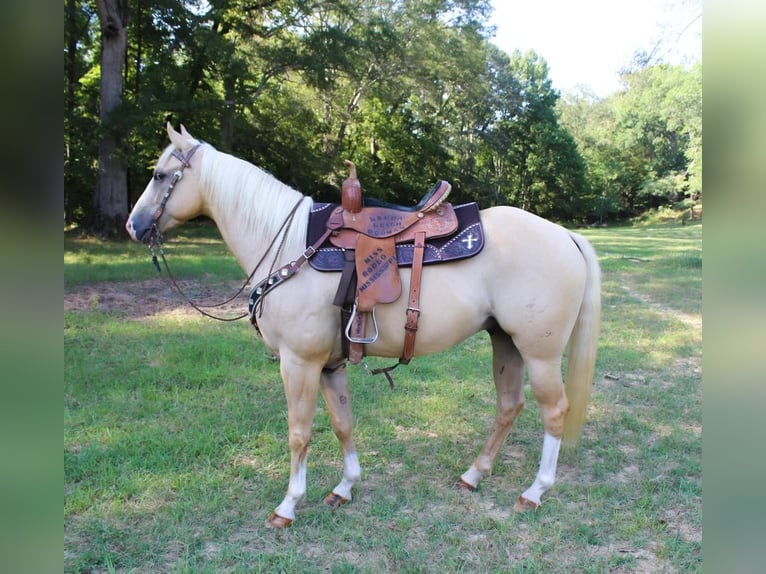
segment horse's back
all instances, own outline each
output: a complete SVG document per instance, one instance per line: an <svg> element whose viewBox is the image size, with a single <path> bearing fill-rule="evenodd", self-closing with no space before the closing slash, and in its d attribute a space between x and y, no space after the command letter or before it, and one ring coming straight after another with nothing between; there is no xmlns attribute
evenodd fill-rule
<svg viewBox="0 0 766 574"><path fill-rule="evenodd" d="M488 239L498 243L505 249L513 249L514 253L520 255L546 251L548 255L559 253L565 257L570 257L569 248L572 242L569 231L561 226L527 211L509 206L498 206L482 210L481 217Z"/></svg>
<svg viewBox="0 0 766 574"><path fill-rule="evenodd" d="M538 282L548 285L553 289L558 289L557 284L571 281L577 284L584 282L586 267L581 253L570 232L563 227L526 211L508 206L501 206L482 210L481 214L486 236L486 245L478 260L481 265L489 269L491 276L504 275L503 280L521 287L539 288ZM524 281L515 280L520 276ZM492 268L497 267L497 273Z"/></svg>

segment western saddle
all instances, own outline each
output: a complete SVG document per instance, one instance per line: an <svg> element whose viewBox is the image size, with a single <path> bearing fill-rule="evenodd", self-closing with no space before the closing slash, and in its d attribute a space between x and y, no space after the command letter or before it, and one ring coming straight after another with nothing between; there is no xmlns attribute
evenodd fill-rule
<svg viewBox="0 0 766 574"><path fill-rule="evenodd" d="M448 182L440 181L427 193L417 205L410 207L394 205L363 197L355 165L347 160L350 175L342 184L341 203L328 219L327 226L333 229L329 239L333 245L343 249L346 262L334 303L347 311L343 315L345 326L344 332L348 343L348 359L353 364L360 362L364 354L364 345L375 342L379 335L375 314L375 305L395 302L401 296L402 288L397 260L396 245L400 243L414 243L414 251L406 316L404 345L399 363L408 364L414 353L415 338L420 314L420 289L426 240L452 235L458 228L458 220L452 205L446 201L452 186ZM373 323L368 335L368 318Z"/></svg>
<svg viewBox="0 0 766 574"><path fill-rule="evenodd" d="M399 364L408 364L414 354L415 339L420 313L420 292L424 257L430 248L430 259L425 257L426 262L445 261L473 256L480 251L483 244L478 209L474 204L454 207L446 201L452 187L447 181L439 181L414 207L398 206L363 196L355 165L347 160L350 175L342 184L341 205L321 204L332 209L315 237L309 232L309 245L301 256L273 272L250 290L249 311L251 323L258 329L256 317L261 315L264 296L293 275L310 259L329 250L342 252L342 262L336 267L322 269L342 272L334 303L341 308L344 353L352 364L360 363L364 355L364 345L375 342L379 335L375 312L376 305L395 302L402 296L402 285L399 272L398 248L412 249L411 255L404 259L406 265L411 264L411 275L406 313L404 346L397 365L372 371L384 373L393 386L389 372ZM455 248L458 243L467 243L466 249Z"/></svg>

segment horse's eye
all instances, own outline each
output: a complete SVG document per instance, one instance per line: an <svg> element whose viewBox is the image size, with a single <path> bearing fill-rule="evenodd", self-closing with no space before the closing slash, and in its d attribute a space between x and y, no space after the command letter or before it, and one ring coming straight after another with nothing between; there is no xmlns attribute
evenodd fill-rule
<svg viewBox="0 0 766 574"><path fill-rule="evenodd" d="M162 172L156 172L154 175L154 180L159 182L160 181L165 177L165 174Z"/></svg>

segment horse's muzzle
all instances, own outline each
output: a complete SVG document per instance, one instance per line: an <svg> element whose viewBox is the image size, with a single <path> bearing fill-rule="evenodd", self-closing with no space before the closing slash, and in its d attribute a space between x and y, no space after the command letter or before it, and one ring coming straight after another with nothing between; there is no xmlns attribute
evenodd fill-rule
<svg viewBox="0 0 766 574"><path fill-rule="evenodd" d="M131 239L135 241L139 241L143 243L147 243L150 241L152 234L153 224L149 222L144 223L140 221L135 221L136 217L130 217L126 223L126 229Z"/></svg>

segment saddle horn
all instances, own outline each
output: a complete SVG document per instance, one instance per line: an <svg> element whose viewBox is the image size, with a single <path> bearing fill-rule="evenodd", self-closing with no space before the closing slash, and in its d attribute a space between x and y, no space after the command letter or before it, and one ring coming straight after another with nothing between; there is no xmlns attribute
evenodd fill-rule
<svg viewBox="0 0 766 574"><path fill-rule="evenodd" d="M349 169L349 177L342 182L342 208L350 213L359 213L362 208L362 196L361 185L358 179L355 164L349 160L344 160L344 162Z"/></svg>

